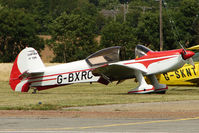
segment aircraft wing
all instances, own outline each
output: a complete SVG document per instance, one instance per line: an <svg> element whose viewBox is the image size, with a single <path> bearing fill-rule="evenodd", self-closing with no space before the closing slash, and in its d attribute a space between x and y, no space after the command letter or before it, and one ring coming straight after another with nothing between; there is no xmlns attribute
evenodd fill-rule
<svg viewBox="0 0 199 133"><path fill-rule="evenodd" d="M186 81L193 83L197 83L198 85L199 81L199 77L198 77L196 78L195 78L187 80Z"/></svg>
<svg viewBox="0 0 199 133"><path fill-rule="evenodd" d="M193 46L187 49L192 50L199 50L199 45L194 45L196 46Z"/></svg>
<svg viewBox="0 0 199 133"><path fill-rule="evenodd" d="M141 63L137 63L128 65L124 65L123 61L122 63L118 62L119 63L112 63L105 66L96 68L93 70L92 71L93 75L98 76L102 76L102 77L110 82L114 81L118 81L118 83L123 80L133 78L135 78L134 71L138 71L138 70L143 72L147 72L146 66L145 68Z"/></svg>

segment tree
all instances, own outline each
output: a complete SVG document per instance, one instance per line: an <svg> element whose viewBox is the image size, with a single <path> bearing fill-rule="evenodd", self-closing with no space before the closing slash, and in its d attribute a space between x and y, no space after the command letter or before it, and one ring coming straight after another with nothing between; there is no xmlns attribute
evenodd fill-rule
<svg viewBox="0 0 199 133"><path fill-rule="evenodd" d="M198 44L196 42L197 39L196 39L199 35L198 29L199 17L198 19L199 11L199 4L198 0L183 0L180 4L180 12L177 17L177 22L179 26L179 28L183 31L181 35L183 36L181 38L185 44L190 46Z"/></svg>
<svg viewBox="0 0 199 133"><path fill-rule="evenodd" d="M115 46L124 46L126 49L126 58L131 59L129 58L133 58L134 54L133 52L136 44L137 44L137 39L134 35L134 32L132 28L130 27L125 23L121 24L117 22L112 22L108 24L102 29L102 38L101 43L102 47L106 47Z"/></svg>
<svg viewBox="0 0 199 133"><path fill-rule="evenodd" d="M152 13L148 12L142 15L138 24L138 26L136 32L136 33L138 37L138 39L141 44L149 46L150 44L150 48L155 48L157 51L159 48L159 18L158 20L159 14L157 13Z"/></svg>
<svg viewBox="0 0 199 133"><path fill-rule="evenodd" d="M99 4L99 0L89 0L89 2L94 4L96 6L100 5Z"/></svg>
<svg viewBox="0 0 199 133"><path fill-rule="evenodd" d="M99 0L99 7L102 9L114 9L119 3L119 1L117 0Z"/></svg>
<svg viewBox="0 0 199 133"><path fill-rule="evenodd" d="M95 5L88 3L83 3L80 5L71 12L74 14L78 14L82 16L82 15L86 16L85 15L93 16L93 17L97 15L98 14L97 9L95 6Z"/></svg>
<svg viewBox="0 0 199 133"><path fill-rule="evenodd" d="M39 51L44 47L44 43L43 42L36 34L36 24L32 16L21 11L17 10L3 8L3 9L0 10L0 62L9 62L14 61L15 58L20 51L24 48L28 46L29 46L33 47Z"/></svg>
<svg viewBox="0 0 199 133"><path fill-rule="evenodd" d="M52 32L53 30L52 36L54 41L53 48L54 52L56 56L53 61L56 62L66 62L73 61L86 58L87 56L95 51L96 51L97 46L94 40L96 25L94 21L92 20L90 16L81 16L79 15L62 13L62 15L55 20L52 25Z"/></svg>
<svg viewBox="0 0 199 133"><path fill-rule="evenodd" d="M132 0L120 0L118 1L122 4L130 2Z"/></svg>
<svg viewBox="0 0 199 133"><path fill-rule="evenodd" d="M129 24L130 26L136 28L138 25L139 19L141 15L141 12L137 10L134 10L128 13L127 14L127 20L126 20Z"/></svg>

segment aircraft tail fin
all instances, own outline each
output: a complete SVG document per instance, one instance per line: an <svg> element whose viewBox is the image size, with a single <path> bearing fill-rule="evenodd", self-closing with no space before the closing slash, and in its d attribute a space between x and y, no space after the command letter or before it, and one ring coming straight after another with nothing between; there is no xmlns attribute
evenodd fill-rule
<svg viewBox="0 0 199 133"><path fill-rule="evenodd" d="M28 47L24 49L19 53L19 54L15 60L13 64L13 66L10 75L9 83L11 87L14 91L24 92L28 92L30 83L29 85L28 79L32 74L36 74L43 73L45 69L45 67L38 53L34 48Z"/></svg>

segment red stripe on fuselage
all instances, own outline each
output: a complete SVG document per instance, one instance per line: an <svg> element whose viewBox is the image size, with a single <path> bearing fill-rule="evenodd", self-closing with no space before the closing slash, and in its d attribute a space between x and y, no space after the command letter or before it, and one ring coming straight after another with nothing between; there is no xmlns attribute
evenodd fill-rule
<svg viewBox="0 0 199 133"><path fill-rule="evenodd" d="M85 70L80 70L76 71L68 72L61 73L48 75L36 77L31 77L27 79L36 79L41 78L54 76L66 74L78 72L87 71L92 70L94 69L83 69Z"/></svg>
<svg viewBox="0 0 199 133"><path fill-rule="evenodd" d="M45 81L56 80L58 78L54 78L50 79L47 79L35 81L28 82L30 83L41 82Z"/></svg>
<svg viewBox="0 0 199 133"><path fill-rule="evenodd" d="M139 58L134 59L136 60L145 59L155 58L158 58L168 56L177 55L182 54L180 53L184 50L182 49L178 49L176 50L162 51L152 52L154 51L150 51L147 53L148 54Z"/></svg>
<svg viewBox="0 0 199 133"><path fill-rule="evenodd" d="M149 51L147 54L147 55L135 59L135 62L125 63L123 64L127 65L130 64L139 63L143 64L147 69L149 65L155 62L162 61L168 59L176 57L174 56L176 55L180 55L183 50L184 49L178 49L178 50L162 51L157 52Z"/></svg>
<svg viewBox="0 0 199 133"><path fill-rule="evenodd" d="M25 79L28 80L28 79L32 80L40 78L49 77L60 75L66 74L79 72L92 70L94 69L83 69L85 70L80 70L76 71L68 72L55 74L42 76L36 77L32 77ZM42 80L30 81L29 83L41 82L46 81L52 80L56 80L58 78L54 78L50 79L46 79Z"/></svg>
<svg viewBox="0 0 199 133"><path fill-rule="evenodd" d="M182 50L183 49L177 49L179 50L163 51L157 52L153 52L149 51L146 56L141 57L133 60L135 60L135 62L124 63L124 65L127 65L136 63L140 63L144 65L145 65L146 68L151 64L155 62L164 60L172 58L175 58L173 57L168 57L168 56L177 55L179 55ZM66 74L78 72L87 71L95 69L96 68L91 68L93 69L87 69L75 71L70 72L66 72L54 74L42 76L34 77L27 78L31 80L32 80L41 78L54 76ZM45 80L33 81L29 83L39 82L52 80L56 80L56 78L52 78L54 79L47 79ZM108 65L106 64L99 67L104 67ZM160 57L165 57L164 59ZM166 56L165 58L166 55L167 57Z"/></svg>
<svg viewBox="0 0 199 133"><path fill-rule="evenodd" d="M166 58L157 59L159 58L155 59L154 58L143 60L145 59L139 60L138 60L135 62L124 63L124 65L135 64L135 63L139 63L143 64L147 69L149 65L155 62L162 61L168 59L173 58L175 57L164 57Z"/></svg>

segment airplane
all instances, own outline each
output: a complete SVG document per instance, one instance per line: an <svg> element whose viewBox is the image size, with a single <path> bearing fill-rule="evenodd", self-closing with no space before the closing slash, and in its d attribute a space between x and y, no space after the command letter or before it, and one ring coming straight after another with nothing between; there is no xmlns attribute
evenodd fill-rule
<svg viewBox="0 0 199 133"><path fill-rule="evenodd" d="M186 62L188 62L193 65L194 65L191 57L195 54L194 52L186 50L182 47L182 49L173 50L165 51L153 51L150 49L142 45L137 45L135 49L135 55L139 58L129 60L125 60L111 63L101 63L105 66L100 67L96 66L96 68L92 70L93 75L96 76L100 76L107 80L108 82L117 81L118 81L118 84L126 79L132 78L136 78L139 83L138 87L134 88L128 92L129 94L134 93L142 94L145 93L156 93L165 94L165 93L168 88L165 84L160 84L157 79L155 75L175 70L182 67ZM145 80L144 76L147 76L149 79L151 84L148 84ZM91 65L95 66L95 63Z"/></svg>
<svg viewBox="0 0 199 133"><path fill-rule="evenodd" d="M199 86L199 52L196 52L194 56L192 57L195 64L195 67L189 64L185 64L183 67L171 72L169 72L158 75L157 76L159 82L165 84L172 86L176 85L185 86ZM194 46L187 49L197 51L199 50L199 45Z"/></svg>
<svg viewBox="0 0 199 133"><path fill-rule="evenodd" d="M53 66L45 67L38 53L34 48L30 47L27 47L21 51L18 55L13 64L13 65L10 76L9 82L10 86L14 91L21 92L28 92L30 88L34 88L34 92L35 94L37 90L39 91L48 89L60 86L67 85L75 83L94 82L96 82L101 79L100 78L99 76L93 76L91 69L86 60L81 60L63 64Z"/></svg>
<svg viewBox="0 0 199 133"><path fill-rule="evenodd" d="M194 52L183 49L156 52L142 45L137 45L135 49L135 53L139 58L128 60L124 60L124 53L121 46L115 46L103 49L87 57L86 59L67 63L53 66L45 67L38 53L34 48L28 47L22 50L14 61L10 76L9 84L14 91L23 92L28 92L30 88L35 88L34 92L52 88L65 85L69 85L74 83L97 82L101 83L106 85L113 81L118 81L119 84L126 79L135 78L139 81L139 86L133 89L128 92L129 94L134 93L142 94L147 93L155 92L156 93L165 93L168 88L165 84L160 84L155 76L155 74L165 73L166 72L175 70L183 66L194 54ZM150 78L151 84L147 84L143 76L144 75Z"/></svg>

